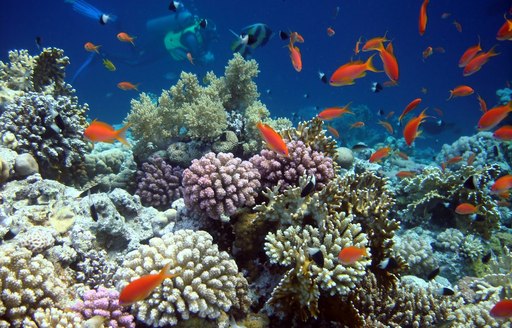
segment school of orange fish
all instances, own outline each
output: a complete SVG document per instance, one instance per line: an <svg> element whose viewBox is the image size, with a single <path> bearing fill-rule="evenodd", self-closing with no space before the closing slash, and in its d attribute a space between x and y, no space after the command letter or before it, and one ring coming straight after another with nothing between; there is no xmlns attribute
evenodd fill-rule
<svg viewBox="0 0 512 328"><path fill-rule="evenodd" d="M368 39L361 48L362 37L355 43L354 54L357 55L361 52L376 51L381 59L384 71L389 79L385 86L397 85L399 78L399 64L395 56L392 42L384 36ZM165 279L177 276L169 273L169 263L157 274L145 275L133 281L122 290L120 296L120 304L128 305L145 299ZM359 60L351 61L342 65L333 72L328 82L332 86L345 86L354 84L356 80L364 77L368 71L377 73L382 72L375 68L372 61L376 54L372 54L365 62ZM458 66L463 69L463 75L467 76L477 73L492 57L500 55L494 51L495 46L484 52L479 43L470 47L462 54ZM110 125L94 120L85 131L85 137L94 142L113 142L117 140L128 146L124 133L130 127L127 125L117 131ZM507 104L488 109L484 100L477 94L480 109L483 113L477 124L478 130L485 131L493 129L512 111L512 101ZM287 145L279 133L267 124L258 121L257 127L268 147L283 156L289 156ZM420 126L428 117L425 109L417 116L410 118L403 128L403 136L407 145L412 147L416 138L421 134ZM292 66L299 73L302 69L302 57L297 43L304 43L304 38L297 32L290 32L288 47ZM349 246L342 249L337 257L342 265L350 265L368 255L364 247ZM509 198L512 187L512 174L498 178L491 187L490 193L505 199ZM324 121L328 121L339 118L346 114L351 114L350 103L342 107L330 107L321 111L317 117ZM512 300L505 299L500 301L491 309L490 314L497 318L512 318ZM372 163L379 162L393 153L405 159L407 154L387 146L375 151L368 160ZM419 35L423 35L427 28L427 12L429 0L424 0L420 8L418 23ZM497 40L512 40L512 20L505 17L505 22L496 33ZM460 85L449 91L450 95L448 99L472 95L475 91L470 86ZM473 215L479 212L479 205L464 203L456 207L455 212L461 215ZM512 126L503 126L494 132L494 138L505 141L512 141ZM422 98L416 98L408 104L398 118L399 123L422 102ZM430 46L423 51L423 60L437 52L445 52L443 48ZM119 32L116 37L122 42L128 42L135 46L134 37L124 32ZM118 83L118 87L123 90L137 90L137 84L123 81ZM84 46L86 51L99 53L100 46L87 41ZM449 165L462 161L462 156L456 156L441 164L443 170ZM412 178L416 173L409 171L401 171L396 174L398 178ZM395 133L392 125L386 121L379 120L378 124L382 125L390 134ZM336 139L340 134L332 125L327 125L327 129ZM358 128L364 126L365 122L355 122L350 128ZM336 34L332 27L327 27L327 35L331 37ZM462 26L455 20L453 23L458 31L462 33ZM115 66L107 60L111 64L110 69L104 59L105 66L110 70L115 70ZM466 160L470 166L475 154ZM193 65L193 58L187 53L187 58ZM445 12L441 18L447 18L451 15ZM394 114L390 113L387 118Z"/></svg>

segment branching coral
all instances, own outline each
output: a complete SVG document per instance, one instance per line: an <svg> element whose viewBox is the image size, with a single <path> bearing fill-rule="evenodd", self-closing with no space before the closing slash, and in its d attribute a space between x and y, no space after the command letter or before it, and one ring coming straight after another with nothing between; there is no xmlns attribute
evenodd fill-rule
<svg viewBox="0 0 512 328"><path fill-rule="evenodd" d="M240 110L246 108L255 101L259 96L256 84L252 81L259 74L258 65L255 60L250 60L246 61L239 53L235 53L233 58L228 63L226 67L221 90L220 93L226 97L223 103L224 107L228 110Z"/></svg>
<svg viewBox="0 0 512 328"><path fill-rule="evenodd" d="M9 327L25 327L33 321L34 311L39 308L47 309L47 308L63 306L68 299L65 282L61 280L52 263L45 259L40 255L32 257L32 253L27 249L11 244L4 244L0 246L0 288L2 292L0 295L0 325L5 326L6 320Z"/></svg>
<svg viewBox="0 0 512 328"><path fill-rule="evenodd" d="M450 218L453 225L462 230L474 231L486 238L490 237L491 232L499 226L500 214L496 201L489 195L486 185L497 178L501 171L497 165L487 165L480 170L478 170L471 166L464 166L456 171L444 170L433 167L426 167L422 173L410 179L403 179L398 190L397 203L398 212L403 222L409 225L417 225L431 217L435 223L436 217L430 214L435 212L443 209L442 220L444 225L450 225ZM479 213L485 220L473 220L467 215L455 215L454 208L462 203L468 203L479 205ZM464 184L467 179L473 177L476 184L476 189L465 188Z"/></svg>
<svg viewBox="0 0 512 328"><path fill-rule="evenodd" d="M181 230L177 232L165 235L161 238L154 238L149 241L149 245L143 245L138 249L128 254L114 277L120 289L130 281L145 274L158 272L165 264L170 263L172 273L178 273L177 277L164 280L144 302L135 303L132 307L132 313L141 321L154 327L163 327L194 318L203 318L206 323L213 321L217 322L221 327L226 325L227 314L231 314L237 311L246 312L248 308L247 282L238 269L236 264L226 252L220 252L209 234L204 231Z"/></svg>
<svg viewBox="0 0 512 328"><path fill-rule="evenodd" d="M331 180L334 176L334 166L332 158L324 155L323 153L313 150L301 141L292 141L287 143L289 151L289 156L284 156L272 150L264 149L257 155L251 157L250 161L258 170L262 178L262 183L263 187L271 188L278 185L281 191L288 187L297 185L301 176L305 175L310 176L314 175L316 179L316 185L318 189L323 188L327 182Z"/></svg>

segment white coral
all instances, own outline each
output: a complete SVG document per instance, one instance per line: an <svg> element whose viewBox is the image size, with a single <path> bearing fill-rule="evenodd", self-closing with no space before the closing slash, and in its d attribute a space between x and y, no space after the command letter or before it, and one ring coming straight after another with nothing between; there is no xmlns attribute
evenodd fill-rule
<svg viewBox="0 0 512 328"><path fill-rule="evenodd" d="M156 273L167 263L171 263L171 273L178 273L177 277L165 280L144 302L135 303L132 307L132 313L140 320L149 325L160 327L168 325L176 325L181 318L185 320L193 316L216 320L226 316L222 315L234 308L244 308L248 302L247 293L247 282L228 253L219 251L217 245L213 244L213 237L204 231L181 230L174 233L167 234L160 238L154 238L150 240L149 245L144 245L127 255L120 269L116 272L114 279L118 281L117 287L122 288L130 281L145 274Z"/></svg>

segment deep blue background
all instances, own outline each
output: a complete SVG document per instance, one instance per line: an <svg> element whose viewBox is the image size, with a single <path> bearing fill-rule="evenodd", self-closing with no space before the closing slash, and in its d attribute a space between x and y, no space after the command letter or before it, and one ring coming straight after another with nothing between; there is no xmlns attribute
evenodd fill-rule
<svg viewBox="0 0 512 328"><path fill-rule="evenodd" d="M422 107L441 108L444 112L444 120L456 124L436 138L447 143L462 135L473 135L480 113L476 95L447 101L449 90L460 84L469 84L487 101L489 108L497 103L495 92L512 80L512 41L496 41L496 32L504 21L503 14L511 9L512 1L496 0L437 0L429 3L427 31L422 38L418 32L418 16L421 0L402 0L286 1L266 0L254 2L244 1L183 1L188 9L198 16L207 18L216 23L219 39L212 47L216 60L209 66L192 65L187 62L177 62L166 56L151 64L139 65L125 65L119 58L129 57L139 51L154 51L141 47L152 37L145 32L145 21L168 14L168 1L153 0L147 1L90 1L94 6L118 16L118 23L103 26L73 11L70 4L59 1L4 1L0 15L0 59L6 61L8 50L25 48L36 55L35 36L41 36L43 45L62 48L72 61L67 73L70 78L89 55L82 47L87 40L99 44L117 66L117 72L108 72L97 58L73 84L81 101L90 104L89 116L112 123L119 123L130 110L130 99L137 96L137 92L120 90L115 85L122 80L140 83L140 91L159 93L177 81L168 79L171 75L178 76L182 70L196 73L201 78L209 69L221 76L228 59L232 57L230 45L234 37L228 30L240 31L245 26L258 22L265 22L276 32L283 30L299 31L305 39L305 44L299 44L303 59L303 70L298 74L292 67L285 44L275 35L265 47L256 50L253 57L259 62L261 73L257 80L262 100L275 116L288 116L293 112L309 110L310 116L314 115L315 107L343 105L352 100L354 105L365 104L375 113L379 109L400 113L408 102L417 97L423 97ZM337 67L352 59L354 44L361 35L365 39L385 34L392 40L400 68L399 86L385 89L379 94L371 93L370 86L372 81L387 81L384 73L370 73L353 86L333 87L321 83L318 79L317 70L322 70L329 76ZM466 49L478 42L478 35L482 41L484 51L497 44L498 57L491 58L481 71L469 77L462 77L462 71L457 65L459 58ZM116 40L116 34L122 30L136 36L136 48ZM443 47L447 53L436 53L423 62L422 51L428 46ZM375 116L365 127L382 133L382 128L374 125L379 117ZM454 19L462 24L463 31L459 34L453 24ZM328 37L325 30L330 26L337 32L333 37ZM341 121L336 123L343 135L346 124ZM365 60L371 53L361 53L358 58ZM452 13L448 19L440 18L443 12ZM419 91L424 87L428 89L426 96ZM376 67L383 68L376 55ZM426 138L419 142L432 143ZM336 6L340 13L335 17Z"/></svg>

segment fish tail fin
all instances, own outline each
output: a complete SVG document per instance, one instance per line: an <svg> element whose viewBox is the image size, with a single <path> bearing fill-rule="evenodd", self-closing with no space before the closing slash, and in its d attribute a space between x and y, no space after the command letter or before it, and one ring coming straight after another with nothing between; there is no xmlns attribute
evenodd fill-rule
<svg viewBox="0 0 512 328"><path fill-rule="evenodd" d="M139 91L138 88L141 83L136 83L134 86L134 90Z"/></svg>
<svg viewBox="0 0 512 328"><path fill-rule="evenodd" d="M126 138L126 133L127 129L131 126L131 123L128 123L120 129L116 131L116 137L115 135L116 140L129 147L130 147L130 145Z"/></svg>
<svg viewBox="0 0 512 328"><path fill-rule="evenodd" d="M373 55L369 57L365 64L367 68L367 70L378 73L383 71L381 71L376 69L373 64L372 60L375 55L374 53Z"/></svg>
<svg viewBox="0 0 512 328"><path fill-rule="evenodd" d="M501 53L496 52L495 49L497 46L498 45L494 45L487 53L489 56L490 57L496 56L500 54Z"/></svg>
<svg viewBox="0 0 512 328"><path fill-rule="evenodd" d="M162 268L159 274L161 276L162 282L164 279L171 278L175 277L179 275L179 273L177 273L171 274L170 271L171 262L169 262Z"/></svg>
<svg viewBox="0 0 512 328"><path fill-rule="evenodd" d="M453 91L452 90L448 91L450 92L450 95L448 99L447 97L447 101L451 99L452 99L453 95Z"/></svg>

